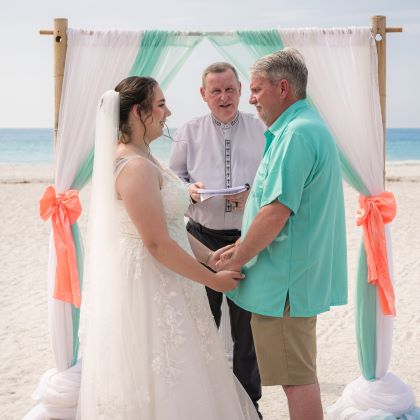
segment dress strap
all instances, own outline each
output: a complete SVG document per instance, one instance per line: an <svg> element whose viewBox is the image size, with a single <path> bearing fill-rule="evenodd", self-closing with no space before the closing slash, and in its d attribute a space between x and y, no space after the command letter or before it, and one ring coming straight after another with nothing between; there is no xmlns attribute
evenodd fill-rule
<svg viewBox="0 0 420 420"><path fill-rule="evenodd" d="M118 177L122 170L129 161L136 159L142 159L150 163L158 169L160 174L163 168L159 165L153 161L143 156L139 155L128 155L116 159L115 164L114 175L115 179Z"/></svg>

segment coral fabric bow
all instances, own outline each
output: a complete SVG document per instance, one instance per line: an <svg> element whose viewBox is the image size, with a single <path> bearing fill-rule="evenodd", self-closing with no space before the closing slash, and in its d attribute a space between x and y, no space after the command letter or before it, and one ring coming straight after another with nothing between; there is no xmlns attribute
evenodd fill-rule
<svg viewBox="0 0 420 420"><path fill-rule="evenodd" d="M75 223L81 212L81 205L79 199L77 190L69 190L61 194L57 194L53 186L49 186L45 191L40 201L40 216L44 221L51 217L53 230L57 261L54 298L71 303L76 307L80 307L81 299L80 287L75 249L71 229L71 224Z"/></svg>
<svg viewBox="0 0 420 420"><path fill-rule="evenodd" d="M363 225L364 234L363 239L367 257L368 273L368 281L377 287L381 304L382 310L385 315L396 315L394 291L389 272L384 224L391 222L394 218L396 214L396 202L393 193L389 192L384 192L377 196L372 196L366 197L360 194L359 201L359 208L357 212L357 226Z"/></svg>

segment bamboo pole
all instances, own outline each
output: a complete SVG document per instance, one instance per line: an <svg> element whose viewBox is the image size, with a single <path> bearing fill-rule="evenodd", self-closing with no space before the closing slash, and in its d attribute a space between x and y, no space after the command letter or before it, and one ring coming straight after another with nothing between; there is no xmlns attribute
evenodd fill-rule
<svg viewBox="0 0 420 420"><path fill-rule="evenodd" d="M375 36L378 59L378 74L379 92L381 109L383 134L383 171L384 187L385 185L385 171L386 149L386 31L386 16L373 16L371 19L371 25L372 31Z"/></svg>
<svg viewBox="0 0 420 420"><path fill-rule="evenodd" d="M39 35L53 35L54 59L54 96L55 100L54 107L54 138L55 144L57 143L58 125L63 81L67 46L67 36L68 20L64 18L56 18L54 21L54 30L40 30Z"/></svg>
<svg viewBox="0 0 420 420"><path fill-rule="evenodd" d="M402 27L387 27L386 29L386 33L390 33L403 32L403 31Z"/></svg>
<svg viewBox="0 0 420 420"><path fill-rule="evenodd" d="M57 143L58 127L63 80L67 47L67 36L68 20L64 18L56 18L54 21L54 34L53 38L54 46L54 70L55 102L54 111L55 109L54 118L54 134L55 144Z"/></svg>
<svg viewBox="0 0 420 420"><path fill-rule="evenodd" d="M386 143L386 33L395 33L404 31L401 27L386 27L386 16L376 15L371 18L371 26L372 32L375 36L378 59L378 76L380 100L382 119L384 144L383 142L383 169L384 187L385 185L385 179Z"/></svg>

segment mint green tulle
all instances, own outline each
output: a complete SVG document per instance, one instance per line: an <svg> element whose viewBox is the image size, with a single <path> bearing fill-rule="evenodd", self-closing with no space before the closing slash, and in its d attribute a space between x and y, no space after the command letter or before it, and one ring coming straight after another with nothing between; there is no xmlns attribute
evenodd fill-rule
<svg viewBox="0 0 420 420"><path fill-rule="evenodd" d="M146 31L142 38L139 50L128 76L152 76L156 67L157 67L159 60L168 44L170 36L170 31L153 30L151 31Z"/></svg>
<svg viewBox="0 0 420 420"><path fill-rule="evenodd" d="M78 271L79 277L80 290L83 291L83 275L84 253L82 238L79 226L78 226L77 222L71 226L72 234L76 252L77 264ZM75 307L74 305L71 305L72 313L73 335L73 356L71 366L74 366L77 362L78 358L79 344L80 346L78 335L80 319L80 309Z"/></svg>
<svg viewBox="0 0 420 420"><path fill-rule="evenodd" d="M129 73L130 76L150 76L156 78L163 90L167 88L180 69L191 54L194 49L201 41L203 37L202 35L185 35L181 32L156 30L151 30L144 33L137 56Z"/></svg>
<svg viewBox="0 0 420 420"><path fill-rule="evenodd" d="M232 63L244 78L249 79L249 70L251 66L255 61L263 56L279 50L283 49L283 45L280 37L278 31L274 30L263 30L259 31L238 31L225 35L212 35L207 37L211 43L227 61Z"/></svg>
<svg viewBox="0 0 420 420"><path fill-rule="evenodd" d="M71 186L71 189L81 190L90 181L92 174L94 153L92 148L79 169ZM76 255L79 279L80 286L80 290L83 291L83 276L84 256L84 252L81 232L77 222L71 226ZM77 362L80 343L79 342L78 334L80 319L80 309L72 305L71 307L72 313L73 337L73 356L71 366L74 366Z"/></svg>
<svg viewBox="0 0 420 420"><path fill-rule="evenodd" d="M263 30L259 31L237 31L237 34L241 42L251 51L253 55L256 59L261 57L283 49L284 48L278 31L274 30Z"/></svg>
<svg viewBox="0 0 420 420"><path fill-rule="evenodd" d="M376 341L376 309L377 301L376 288L368 283L368 275L367 262L365 250L362 241L360 249L356 285L355 311L356 335L359 363L362 375L367 380L374 380L376 377L376 360L377 356ZM339 152L343 177L352 187L360 193L366 196L370 195L369 191L358 174L347 159L339 147Z"/></svg>
<svg viewBox="0 0 420 420"><path fill-rule="evenodd" d="M355 310L356 335L359 363L363 377L367 380L375 380L376 378L376 312L377 298L376 287L368 283L367 275L368 271L365 249L362 242L360 248L358 266L356 289Z"/></svg>

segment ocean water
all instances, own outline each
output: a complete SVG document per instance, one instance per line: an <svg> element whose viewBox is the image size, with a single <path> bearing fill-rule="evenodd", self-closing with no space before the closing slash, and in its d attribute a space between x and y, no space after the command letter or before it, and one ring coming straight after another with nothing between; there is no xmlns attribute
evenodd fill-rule
<svg viewBox="0 0 420 420"><path fill-rule="evenodd" d="M54 156L53 137L53 129L48 128L44 129L12 129L0 129L0 164L49 164L53 163ZM415 160L420 161L420 128L405 129L401 128L389 128L387 131L387 141L386 160L391 162L400 161L411 161ZM171 146L171 140L163 137L152 143L151 148L154 155L158 158L165 162L168 160ZM170 129L172 136L176 131L176 129Z"/></svg>

